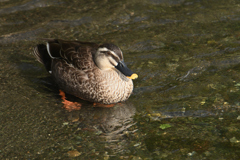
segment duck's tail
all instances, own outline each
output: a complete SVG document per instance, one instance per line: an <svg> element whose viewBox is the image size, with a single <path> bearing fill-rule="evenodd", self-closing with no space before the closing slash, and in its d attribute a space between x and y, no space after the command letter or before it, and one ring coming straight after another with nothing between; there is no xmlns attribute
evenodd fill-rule
<svg viewBox="0 0 240 160"><path fill-rule="evenodd" d="M33 54L40 63L44 64L45 67L48 72L51 73L51 67L52 59L48 53L46 45L42 44L39 44L34 48L33 53Z"/></svg>

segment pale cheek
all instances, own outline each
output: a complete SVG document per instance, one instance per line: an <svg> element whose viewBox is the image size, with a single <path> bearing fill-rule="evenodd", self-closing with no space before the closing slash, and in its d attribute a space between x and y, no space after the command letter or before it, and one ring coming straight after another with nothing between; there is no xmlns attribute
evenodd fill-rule
<svg viewBox="0 0 240 160"><path fill-rule="evenodd" d="M113 65L108 61L110 60L104 59L100 59L102 60L98 61L98 67L103 70L105 70L113 68L115 66L111 66Z"/></svg>

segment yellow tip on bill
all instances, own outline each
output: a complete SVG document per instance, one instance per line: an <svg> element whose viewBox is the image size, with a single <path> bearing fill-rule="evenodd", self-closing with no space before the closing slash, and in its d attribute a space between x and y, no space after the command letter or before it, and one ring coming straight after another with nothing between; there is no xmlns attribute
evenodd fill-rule
<svg viewBox="0 0 240 160"><path fill-rule="evenodd" d="M131 79L135 79L138 78L138 75L134 73L135 74L133 74L129 77L130 76L126 76Z"/></svg>

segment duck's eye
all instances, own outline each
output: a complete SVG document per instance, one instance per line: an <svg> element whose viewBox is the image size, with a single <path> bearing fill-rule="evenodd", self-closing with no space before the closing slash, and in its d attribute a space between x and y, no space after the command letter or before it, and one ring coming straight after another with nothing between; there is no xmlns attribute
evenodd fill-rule
<svg viewBox="0 0 240 160"><path fill-rule="evenodd" d="M107 51L107 55L112 55L111 52Z"/></svg>
<svg viewBox="0 0 240 160"><path fill-rule="evenodd" d="M107 55L111 55L111 52L107 51L103 51L101 52Z"/></svg>

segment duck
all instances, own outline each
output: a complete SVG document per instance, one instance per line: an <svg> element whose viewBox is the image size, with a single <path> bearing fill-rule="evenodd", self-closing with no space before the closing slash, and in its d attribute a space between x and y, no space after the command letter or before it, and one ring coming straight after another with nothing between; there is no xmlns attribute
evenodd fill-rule
<svg viewBox="0 0 240 160"><path fill-rule="evenodd" d="M39 44L34 47L33 54L36 58L36 60L43 64L48 72L49 72L60 89L67 93L91 102L103 104L112 104L125 101L131 96L134 87L132 80L138 78L138 75L128 68L124 61L123 54L120 48L114 44L110 43L99 44L92 42L72 41L57 39L43 39L47 44Z"/></svg>

